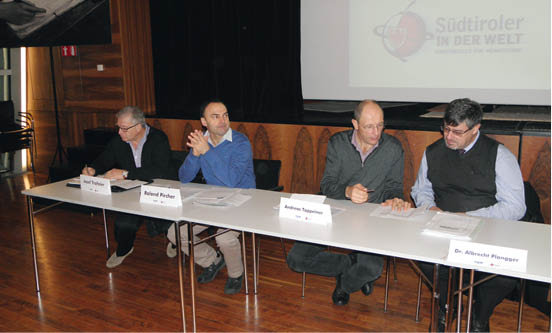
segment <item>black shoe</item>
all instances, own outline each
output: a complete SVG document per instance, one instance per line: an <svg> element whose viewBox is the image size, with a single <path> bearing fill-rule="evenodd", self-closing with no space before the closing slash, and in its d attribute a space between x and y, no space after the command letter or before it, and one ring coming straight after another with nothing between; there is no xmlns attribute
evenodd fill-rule
<svg viewBox="0 0 552 333"><path fill-rule="evenodd" d="M242 282L244 275L243 273L240 277L236 278L228 278L224 288L224 293L227 294L235 294L241 291L242 286Z"/></svg>
<svg viewBox="0 0 552 333"><path fill-rule="evenodd" d="M474 332L490 332L490 328L489 321L483 322L481 322L474 318L472 318L471 330L469 331Z"/></svg>
<svg viewBox="0 0 552 333"><path fill-rule="evenodd" d="M347 304L349 300L349 294L342 289L341 286L341 275L338 275L336 279L337 279L336 287L332 295L333 304L342 306Z"/></svg>
<svg viewBox="0 0 552 333"><path fill-rule="evenodd" d="M207 283L212 281L216 276L219 271L225 266L225 262L224 257L221 257L220 261L216 264L214 263L204 269L202 273L197 277L197 281L200 283Z"/></svg>
<svg viewBox="0 0 552 333"><path fill-rule="evenodd" d="M369 296L372 293L373 289L373 281L372 281L364 284L360 289L365 296Z"/></svg>

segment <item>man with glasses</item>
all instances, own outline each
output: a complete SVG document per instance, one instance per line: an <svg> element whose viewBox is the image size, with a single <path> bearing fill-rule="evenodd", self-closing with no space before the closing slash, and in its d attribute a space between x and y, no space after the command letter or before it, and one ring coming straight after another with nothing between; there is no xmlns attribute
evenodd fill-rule
<svg viewBox="0 0 552 333"><path fill-rule="evenodd" d="M329 198L344 200L348 199L357 204L368 202L389 205L398 210L408 209L410 204L400 199L403 195L404 154L400 142L392 136L383 133L384 123L383 109L374 101L365 99L354 109L353 129L337 133L330 138L328 145L325 169L321 184L321 192ZM297 241L287 256L288 266L295 271L311 273L336 278L336 287L331 297L335 305L346 305L349 300L349 294L360 290L366 295L371 294L374 281L382 274L383 260L382 256L366 253L354 252L347 255L328 251L326 246Z"/></svg>
<svg viewBox="0 0 552 333"><path fill-rule="evenodd" d="M104 152L89 166L83 167L82 174L92 176L103 173L106 178L119 180L128 179L150 180L156 178L169 178L170 145L166 134L162 131L147 125L144 114L137 106L126 106L116 114L118 131L119 136L112 139L108 144ZM106 267L113 268L121 264L126 257L132 253L136 233L143 221L141 216L122 213L117 213L114 225L115 238L118 244L117 249L107 261Z"/></svg>
<svg viewBox="0 0 552 333"><path fill-rule="evenodd" d="M418 207L427 206L431 210L452 212L476 216L514 220L522 218L525 212L524 184L519 166L515 157L506 147L479 132L483 113L480 104L469 99L458 99L451 102L446 109L442 128L443 138L428 146L423 156L416 181L412 189L411 195ZM473 331L489 331L489 319L494 309L515 287L516 279L498 276L477 286L472 327ZM442 266L439 272L439 287L442 295L447 295L448 279L448 267ZM439 325L438 330L443 331L445 327L445 297L440 297ZM425 274L431 279L433 275L433 265L422 263L421 267ZM478 279L489 274L480 273Z"/></svg>

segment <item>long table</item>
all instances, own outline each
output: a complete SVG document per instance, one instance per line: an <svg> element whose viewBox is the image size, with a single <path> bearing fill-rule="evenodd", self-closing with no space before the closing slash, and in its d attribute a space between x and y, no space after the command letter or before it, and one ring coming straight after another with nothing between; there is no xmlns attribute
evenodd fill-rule
<svg viewBox="0 0 552 333"><path fill-rule="evenodd" d="M114 211L173 221L179 230L181 223L187 223L190 232L194 224L201 224L256 234L278 237L414 260L421 261L508 276L550 283L550 225L493 219L484 219L472 241L491 245L524 249L528 250L527 268L525 272L514 271L501 268L452 263L447 260L449 244L448 239L423 235L421 231L424 225L424 221L408 221L403 219L379 218L369 215L378 205L368 203L359 205L346 200L327 199L326 203L344 210L333 218L333 223L329 225L320 225L279 218L277 207L281 197L289 197L289 193L276 192L253 189L242 189L241 193L251 195L251 199L239 207L231 207L221 208L196 205L186 200L181 207L172 208L140 203L140 190L136 189L108 196L86 192L65 186L66 180L22 191L27 196L37 291L40 291L35 247L32 197L38 197ZM179 275L183 326L185 330L182 262L181 251L177 251L179 258ZM181 185L178 181L155 180L154 184L173 187L188 186L210 187L206 185L192 184ZM193 269L190 269L192 289L192 306L195 331L195 305ZM189 237L190 241L190 267L193 268L193 237ZM181 239L178 231L176 232L177 242ZM252 249L255 256L255 241Z"/></svg>

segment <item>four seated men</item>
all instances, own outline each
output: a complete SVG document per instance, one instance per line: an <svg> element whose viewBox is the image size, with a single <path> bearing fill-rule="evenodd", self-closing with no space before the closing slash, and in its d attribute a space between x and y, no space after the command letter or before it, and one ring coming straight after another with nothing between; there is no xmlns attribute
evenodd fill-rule
<svg viewBox="0 0 552 333"><path fill-rule="evenodd" d="M519 220L525 213L524 187L520 169L515 156L501 144L480 133L482 110L478 103L468 99L453 100L447 107L442 128L443 138L428 146L423 155L416 182L412 188L411 195L417 207L426 206L430 209L474 216ZM364 100L356 107L352 121L353 129L335 134L330 138L327 148L325 171L321 181L321 192L330 198L351 201L356 204L379 203L399 211L410 209L410 203L403 198L404 154L400 142L392 136L384 133L384 113L376 101ZM189 135L187 144L192 150L178 171L182 183L191 182L201 170L207 184L243 188L255 188L251 146L246 136L231 129L226 107L220 100L210 100L201 107L200 119L207 132L196 130ZM162 178L168 169L169 144L165 134L146 124L143 114L137 107L126 107L117 114L120 135L92 165L83 169L82 174L93 175L100 171L112 178ZM374 281L382 274L383 260L379 255L357 252L346 254L326 251L326 246L297 241L289 253L286 261L292 270L337 278L332 298L335 305L347 305L351 293L360 290L367 296L372 292ZM220 269L226 265L228 269L228 280L224 290L228 295L240 292L244 273L238 232L231 231L215 237L221 252L216 251L205 242L195 247L195 262L204 268L197 282L207 283L213 280ZM515 286L516 279L498 276L477 286L472 330L477 331L488 331L490 317L494 309ZM106 264L110 268L118 266L132 252L134 239L142 220L134 215L120 214L115 223L115 235L120 246ZM167 250L168 257L175 257L177 249L173 224L167 234L170 241ZM441 266L439 283L443 296L447 289L448 268ZM443 330L446 297L441 297L438 330ZM181 228L182 250L188 255L187 228ZM433 265L420 263L422 270L431 278ZM205 226L195 226L194 237L204 230ZM481 278L488 274L478 273Z"/></svg>

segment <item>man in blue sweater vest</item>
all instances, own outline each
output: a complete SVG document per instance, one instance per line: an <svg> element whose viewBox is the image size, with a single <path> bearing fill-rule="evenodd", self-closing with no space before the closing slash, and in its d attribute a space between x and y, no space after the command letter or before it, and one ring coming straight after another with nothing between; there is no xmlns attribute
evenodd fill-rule
<svg viewBox="0 0 552 333"><path fill-rule="evenodd" d="M237 188L256 188L253 166L252 151L250 143L246 136L230 128L229 116L225 105L216 99L203 104L200 110L202 125L208 129L204 134L197 129L189 135L187 145L192 149L179 170L179 179L183 184L192 181L200 170L207 184ZM228 272L228 278L224 290L226 294L234 294L240 292L244 274L244 269L241 254L241 245L237 238L240 234L235 231L230 231L215 237L222 255L205 242L194 246L194 261L205 269L197 278L199 283L207 283L213 280L220 269L226 265ZM168 232L168 237L171 243L167 248L167 254L170 258L177 254L172 245L176 243L173 224ZM180 231L183 252L188 256L188 242L187 228L183 227ZM196 235L208 227L198 225L194 227L194 237L199 240Z"/></svg>

